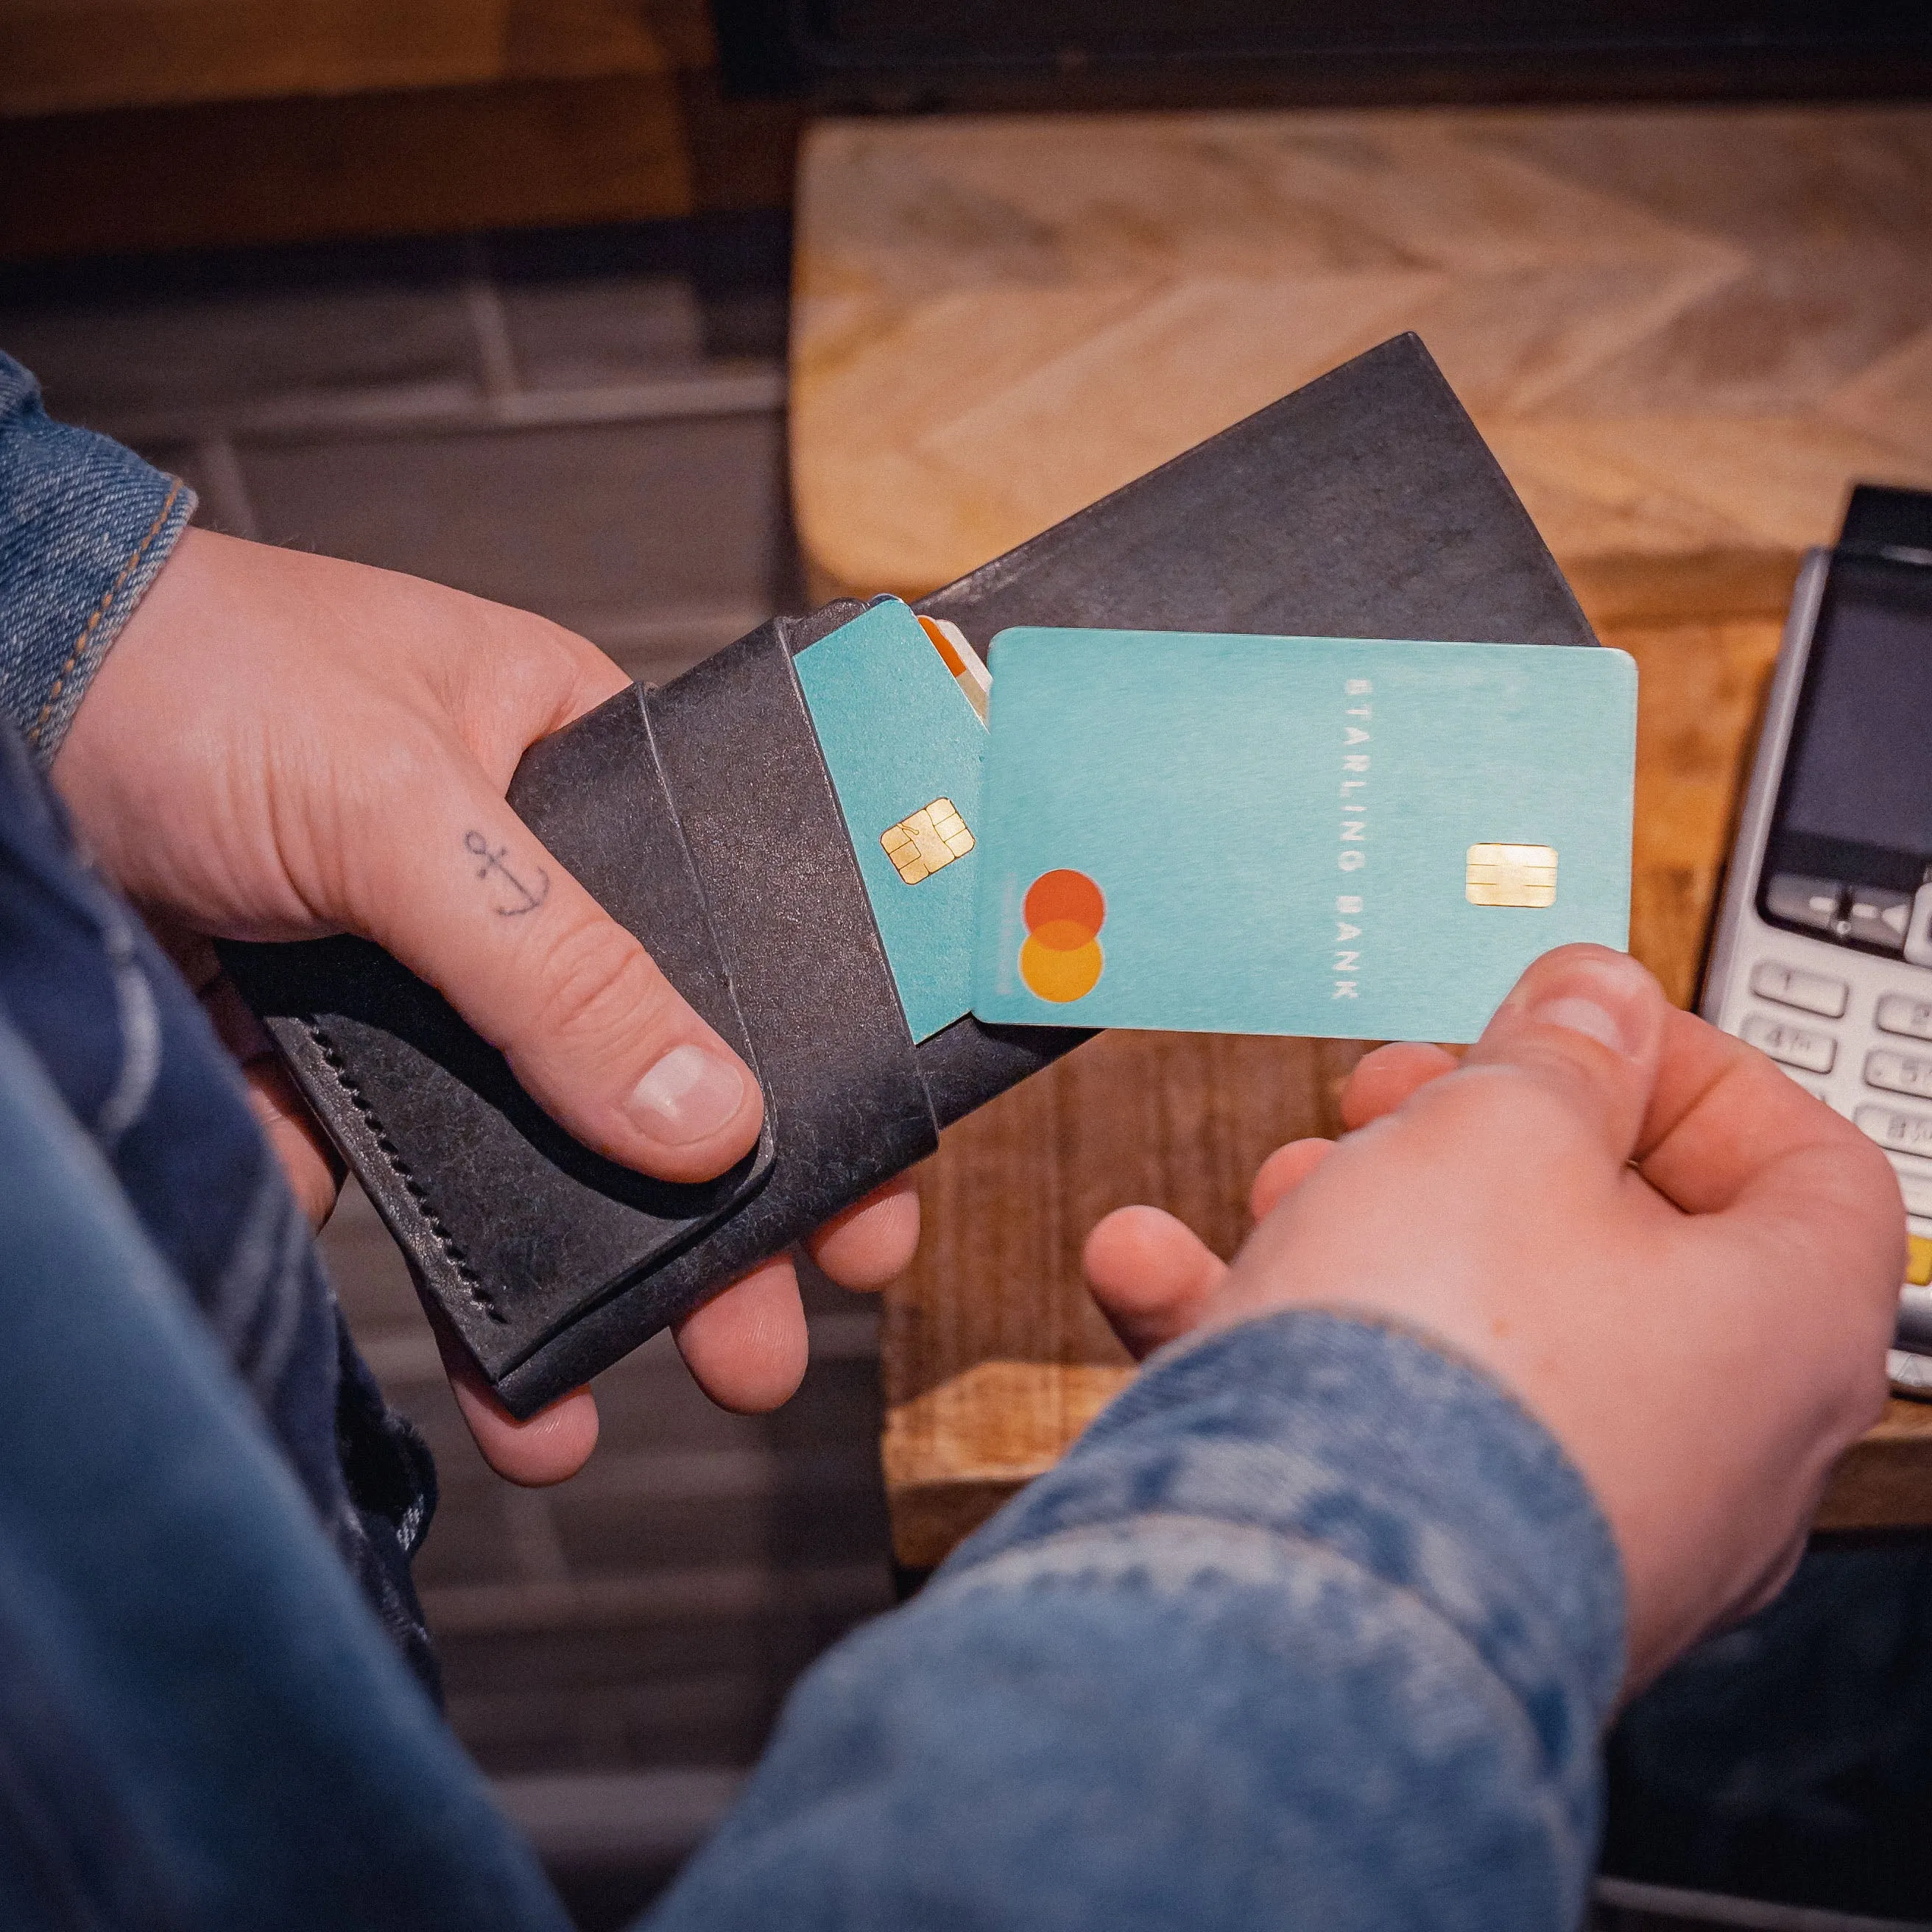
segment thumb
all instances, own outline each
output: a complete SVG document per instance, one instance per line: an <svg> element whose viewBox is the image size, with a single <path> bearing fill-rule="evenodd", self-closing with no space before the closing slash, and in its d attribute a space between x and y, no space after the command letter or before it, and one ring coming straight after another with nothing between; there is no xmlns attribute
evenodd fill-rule
<svg viewBox="0 0 1932 1932"><path fill-rule="evenodd" d="M1656 1078L1669 1004L1654 976L1633 958L1599 946L1579 944L1558 948L1532 963L1464 1060L1464 1070L1507 1070L1532 1080L1604 1145L1617 1162L1626 1161L1636 1149Z"/></svg>
<svg viewBox="0 0 1932 1932"><path fill-rule="evenodd" d="M762 1109L758 1087L742 1063L671 986L636 939L612 919L528 830L467 754L444 745L432 762L435 782L414 785L406 826L356 844L362 871L346 891L358 927L443 994L476 1030L504 1053L519 1082L544 1109L584 1144L627 1166L670 1181L700 1180L719 1173L756 1143Z"/></svg>

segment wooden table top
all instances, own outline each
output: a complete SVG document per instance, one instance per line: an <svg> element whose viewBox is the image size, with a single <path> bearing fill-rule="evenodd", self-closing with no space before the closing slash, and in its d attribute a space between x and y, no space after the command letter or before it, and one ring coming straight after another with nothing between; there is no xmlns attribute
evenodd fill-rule
<svg viewBox="0 0 1932 1932"><path fill-rule="evenodd" d="M1932 484L1932 117L1925 108L1730 108L1219 114L826 122L811 131L800 155L793 357L793 456L798 526L808 562L824 584L910 594L940 585L1381 339L1410 327L1421 332L1586 599L1601 608L1620 586L1654 598L1685 574L1767 607L1792 554L1833 530L1848 476Z"/></svg>
<svg viewBox="0 0 1932 1932"><path fill-rule="evenodd" d="M793 352L792 455L798 525L814 590L922 594L1390 333L1418 328L1476 418L1605 638L1634 654L1642 672L1632 949L1687 1004L1779 623L1802 548L1830 538L1853 479L1932 486L1932 110L1822 108L1412 111L830 122L812 132L801 158ZM953 1129L922 1175L928 1234L915 1268L886 1298L884 1463L900 1560L926 1566L1060 1452L1130 1373L1080 1283L1077 1252L1094 1220L1124 1202L1150 1201L1185 1216L1224 1254L1241 1240L1252 1170L1282 1140L1335 1130L1334 1094L1361 1049L1343 1042L1118 1034L1104 1036ZM1832 1528L1932 1522L1932 1406L1898 1402L1842 1466L1820 1522Z"/></svg>

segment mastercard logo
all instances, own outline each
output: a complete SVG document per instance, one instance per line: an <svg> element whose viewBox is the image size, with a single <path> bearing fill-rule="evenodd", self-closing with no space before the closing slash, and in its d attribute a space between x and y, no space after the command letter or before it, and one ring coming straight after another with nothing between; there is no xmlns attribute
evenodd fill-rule
<svg viewBox="0 0 1932 1932"><path fill-rule="evenodd" d="M1028 935L1019 950L1018 966L1022 982L1036 997L1056 1004L1076 1001L1090 992L1102 976L1105 958L1097 938L1106 918L1106 900L1097 884L1082 872L1064 868L1045 873L1034 880L1025 895L1022 912Z"/></svg>

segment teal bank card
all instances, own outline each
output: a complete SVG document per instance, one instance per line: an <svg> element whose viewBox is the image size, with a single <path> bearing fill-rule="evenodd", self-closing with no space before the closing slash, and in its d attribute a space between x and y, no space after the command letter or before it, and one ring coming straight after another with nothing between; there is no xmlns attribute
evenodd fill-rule
<svg viewBox="0 0 1932 1932"><path fill-rule="evenodd" d="M910 1032L920 1041L962 1017L970 1007L976 835L986 731L961 686L908 607L895 599L880 599L793 660L844 819Z"/></svg>
<svg viewBox="0 0 1932 1932"><path fill-rule="evenodd" d="M1586 940L1622 950L1628 935L1636 678L1633 660L1610 649L1012 628L994 640L989 748L980 824L972 1010L986 1022L1469 1042L1526 966L1552 946Z"/></svg>

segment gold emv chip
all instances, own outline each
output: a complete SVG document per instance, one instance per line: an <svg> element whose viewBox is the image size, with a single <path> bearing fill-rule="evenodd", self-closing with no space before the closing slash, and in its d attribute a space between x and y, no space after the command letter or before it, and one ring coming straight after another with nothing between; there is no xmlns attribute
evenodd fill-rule
<svg viewBox="0 0 1932 1932"><path fill-rule="evenodd" d="M1541 844L1478 843L1467 848L1466 892L1468 903L1480 906L1546 908L1555 904L1558 858L1556 849Z"/></svg>
<svg viewBox="0 0 1932 1932"><path fill-rule="evenodd" d="M880 835L880 843L904 883L914 886L974 849L975 838L951 800L941 796L889 828Z"/></svg>

